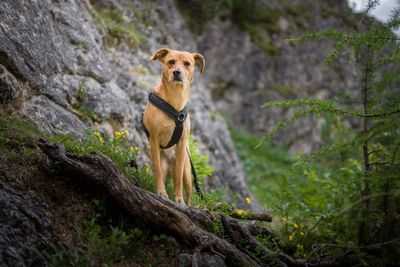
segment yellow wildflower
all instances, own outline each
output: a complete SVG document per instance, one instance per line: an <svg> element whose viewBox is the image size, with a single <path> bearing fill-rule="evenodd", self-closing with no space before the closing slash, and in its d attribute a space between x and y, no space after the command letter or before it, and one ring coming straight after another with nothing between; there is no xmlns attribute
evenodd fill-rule
<svg viewBox="0 0 400 267"><path fill-rule="evenodd" d="M129 148L132 153L134 150L134 149L131 145Z"/></svg>
<svg viewBox="0 0 400 267"><path fill-rule="evenodd" d="M121 132L117 131L116 130L115 134L118 138L119 137L121 136Z"/></svg>
<svg viewBox="0 0 400 267"><path fill-rule="evenodd" d="M124 134L125 133L127 136L129 134L128 130L125 130Z"/></svg>
<svg viewBox="0 0 400 267"><path fill-rule="evenodd" d="M297 244L297 249L301 251L303 250L303 245Z"/></svg>
<svg viewBox="0 0 400 267"><path fill-rule="evenodd" d="M135 148L136 153L137 152L139 152L139 147L137 145Z"/></svg>
<svg viewBox="0 0 400 267"><path fill-rule="evenodd" d="M301 236L304 236L304 232L302 230L300 233Z"/></svg>
<svg viewBox="0 0 400 267"><path fill-rule="evenodd" d="M294 222L293 227L296 229L298 229L298 225L295 223Z"/></svg>
<svg viewBox="0 0 400 267"><path fill-rule="evenodd" d="M288 220L286 217L282 217L282 221L285 222L289 221Z"/></svg>
<svg viewBox="0 0 400 267"><path fill-rule="evenodd" d="M101 137L99 137L99 142L103 144L104 144L104 139Z"/></svg>
<svg viewBox="0 0 400 267"><path fill-rule="evenodd" d="M93 135L96 137L100 137L100 133L98 131L94 131Z"/></svg>
<svg viewBox="0 0 400 267"><path fill-rule="evenodd" d="M293 240L293 236L291 234L289 237L290 242L291 241Z"/></svg>
<svg viewBox="0 0 400 267"><path fill-rule="evenodd" d="M150 171L149 167L147 165L145 168L145 173L149 173Z"/></svg>
<svg viewBox="0 0 400 267"><path fill-rule="evenodd" d="M245 213L245 211L240 209L236 210L235 214L236 212L236 215L241 216Z"/></svg>
<svg viewBox="0 0 400 267"><path fill-rule="evenodd" d="M245 197L247 198L245 199L247 204L250 204L251 203L251 199L249 197Z"/></svg>

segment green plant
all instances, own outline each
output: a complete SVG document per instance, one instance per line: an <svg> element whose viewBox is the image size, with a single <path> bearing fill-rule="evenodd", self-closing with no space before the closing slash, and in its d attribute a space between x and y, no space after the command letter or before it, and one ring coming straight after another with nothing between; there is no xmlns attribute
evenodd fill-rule
<svg viewBox="0 0 400 267"><path fill-rule="evenodd" d="M191 159L197 174L199 180L200 186L203 182L202 179L213 174L214 170L214 169L209 163L208 156L200 154L198 146L198 142L193 139L190 135L189 142L189 148Z"/></svg>
<svg viewBox="0 0 400 267"><path fill-rule="evenodd" d="M28 160L33 157L37 153L35 141L41 134L40 130L33 123L26 120L20 117L13 116L11 117L0 117L0 156L3 156L11 160L19 158Z"/></svg>
<svg viewBox="0 0 400 267"><path fill-rule="evenodd" d="M155 191L155 187L154 180L150 174L150 168L147 166L137 167L135 160L140 150L139 147L130 146L127 139L128 131L119 131L115 132L115 136L110 138L106 136L103 137L99 132L95 131L87 130L83 139L77 139L67 135L54 135L49 137L51 141L55 142L62 143L68 151L80 155L88 155L95 152L100 152L110 157L119 168L124 175L128 178L136 177L142 187L150 191Z"/></svg>
<svg viewBox="0 0 400 267"><path fill-rule="evenodd" d="M334 29L329 29L304 35L300 38L291 40L311 41L327 37L335 42L335 47L325 58L327 65L340 56L348 56L357 66L359 78L358 95L354 97L338 98L331 100L303 99L267 102L263 107L295 108L293 116L287 120L278 122L272 130L264 137L268 141L273 135L290 124L306 116L326 117L327 129L336 129L337 131L324 136L333 143L319 149L311 155L305 155L294 164L290 174L282 177L276 196L279 203L277 209L280 213L283 234L288 237L287 242L298 249L298 254L306 250L310 252L307 256L316 259L322 251L333 257L346 253L351 254L359 261L374 266L379 264L390 265L398 261L400 228L395 222L400 202L400 156L398 152L400 145L399 131L400 93L396 88L400 79L398 61L400 59L399 38L391 31L400 28L400 8L396 9L391 20L385 23L380 23L366 17L369 11L377 5L378 1L369 1L368 7L359 24L364 23L368 25L362 30L350 33ZM359 129L345 127L337 122L343 119L351 118L359 121ZM313 161L317 161L327 166L319 170L309 164ZM375 254L370 254L371 248L375 248Z"/></svg>
<svg viewBox="0 0 400 267"><path fill-rule="evenodd" d="M77 115L82 119L90 120L92 121L99 122L99 119L93 108L92 108L87 105L88 95L86 87L86 83L85 79L80 79L79 84L75 94L76 100L71 106L77 111Z"/></svg>
<svg viewBox="0 0 400 267"><path fill-rule="evenodd" d="M278 181L283 177L289 175L291 169L287 167L291 165L295 162L294 156L292 156L282 148L276 148L268 146L265 146L255 149L256 146L259 142L259 137L231 128L230 129L231 137L242 161L244 164L245 170L251 191L255 194L256 198L264 205L273 206L275 200L272 194L278 190Z"/></svg>
<svg viewBox="0 0 400 267"><path fill-rule="evenodd" d="M349 27L353 28L354 30L358 30L359 25L358 24L356 19L354 19L354 16L348 12L340 12L332 8L326 7L328 6L324 6L322 7L321 8L321 15L325 18L327 18L331 16L333 17L342 19L343 22Z"/></svg>
<svg viewBox="0 0 400 267"><path fill-rule="evenodd" d="M101 33L106 37L106 41L108 45L114 46L120 44L122 41L132 46L136 46L142 43L146 40L145 37L140 34L135 26L131 23L127 21L123 14L119 11L115 9L111 8L100 8L96 9L93 5L88 4L88 8L94 22Z"/></svg>
<svg viewBox="0 0 400 267"><path fill-rule="evenodd" d="M281 13L277 10L273 9L266 5L262 4L258 4L250 0L244 1L234 1L232 12L232 21L241 28L249 33L251 40L263 50L267 55L275 55L280 51L271 40L271 34L278 33L280 32L280 28L277 22Z"/></svg>
<svg viewBox="0 0 400 267"><path fill-rule="evenodd" d="M224 9L230 8L232 4L232 0L202 0L204 1L198 0L191 0L187 1L181 0L175 0L176 5L189 25L190 29L194 32L198 34L202 32L207 22Z"/></svg>
<svg viewBox="0 0 400 267"><path fill-rule="evenodd" d="M35 177L39 172L39 163L43 156L38 148L37 150L36 141L43 135L36 125L26 119L16 116L4 117L6 116L0 116L0 162L5 162L16 176L24 183L34 187L35 185ZM3 179L8 179L6 175Z"/></svg>
<svg viewBox="0 0 400 267"><path fill-rule="evenodd" d="M108 266L123 261L125 258L137 253L143 236L143 232L139 228L134 228L128 231L122 229L111 225L106 229L93 219L82 222L82 225L75 227L75 238L80 242L68 250L64 250L53 248L52 252L47 251L44 253L48 261L54 266L63 266L71 264L73 266Z"/></svg>

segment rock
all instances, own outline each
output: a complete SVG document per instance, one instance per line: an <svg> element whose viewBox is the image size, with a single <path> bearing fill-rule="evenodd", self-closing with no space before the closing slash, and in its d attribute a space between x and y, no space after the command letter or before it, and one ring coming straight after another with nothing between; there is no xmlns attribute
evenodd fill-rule
<svg viewBox="0 0 400 267"><path fill-rule="evenodd" d="M55 134L70 133L76 136L82 136L85 126L75 115L59 106L44 96L33 96L29 101L25 102L23 107L20 112L33 121L39 128L48 133L57 133Z"/></svg>
<svg viewBox="0 0 400 267"><path fill-rule="evenodd" d="M4 66L0 65L0 105L3 104L9 104L18 94L21 90L21 88L17 80Z"/></svg>
<svg viewBox="0 0 400 267"><path fill-rule="evenodd" d="M11 267L18 266L48 266L41 253L43 249L48 248L54 238L51 231L51 222L45 206L39 203L32 194L22 190L5 184L0 180L0 266L7 266Z"/></svg>

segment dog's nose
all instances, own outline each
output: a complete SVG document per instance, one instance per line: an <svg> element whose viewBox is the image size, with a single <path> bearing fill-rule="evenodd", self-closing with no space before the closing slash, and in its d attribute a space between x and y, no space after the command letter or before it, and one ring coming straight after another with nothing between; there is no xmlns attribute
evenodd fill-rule
<svg viewBox="0 0 400 267"><path fill-rule="evenodd" d="M178 69L177 69L173 71L173 75L175 76L179 76L178 77L181 75L181 71Z"/></svg>

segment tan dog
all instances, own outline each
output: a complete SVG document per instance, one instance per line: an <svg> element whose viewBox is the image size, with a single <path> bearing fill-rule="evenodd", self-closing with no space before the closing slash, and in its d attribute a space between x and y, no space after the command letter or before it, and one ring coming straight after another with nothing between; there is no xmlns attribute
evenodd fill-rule
<svg viewBox="0 0 400 267"><path fill-rule="evenodd" d="M183 125L183 130L182 135L178 143L171 148L166 150L160 149L160 146L166 146L170 140L175 127L175 121L158 108L149 102L146 107L143 118L144 125L150 135L150 146L156 182L156 188L157 194L168 197L165 187L165 178L170 170L174 181L174 186L175 202L190 206L192 186L191 177L191 167L188 153L189 149L190 117L188 116ZM163 64L161 83L154 89L154 93L172 106L175 110L180 111L184 108L189 99L189 94L195 65L198 64L202 73L204 72L205 60L201 54L182 51L171 50L163 48L157 51L151 56L149 60L160 60ZM167 154L175 148L175 161ZM184 203L182 191L183 182L185 186L185 201Z"/></svg>

